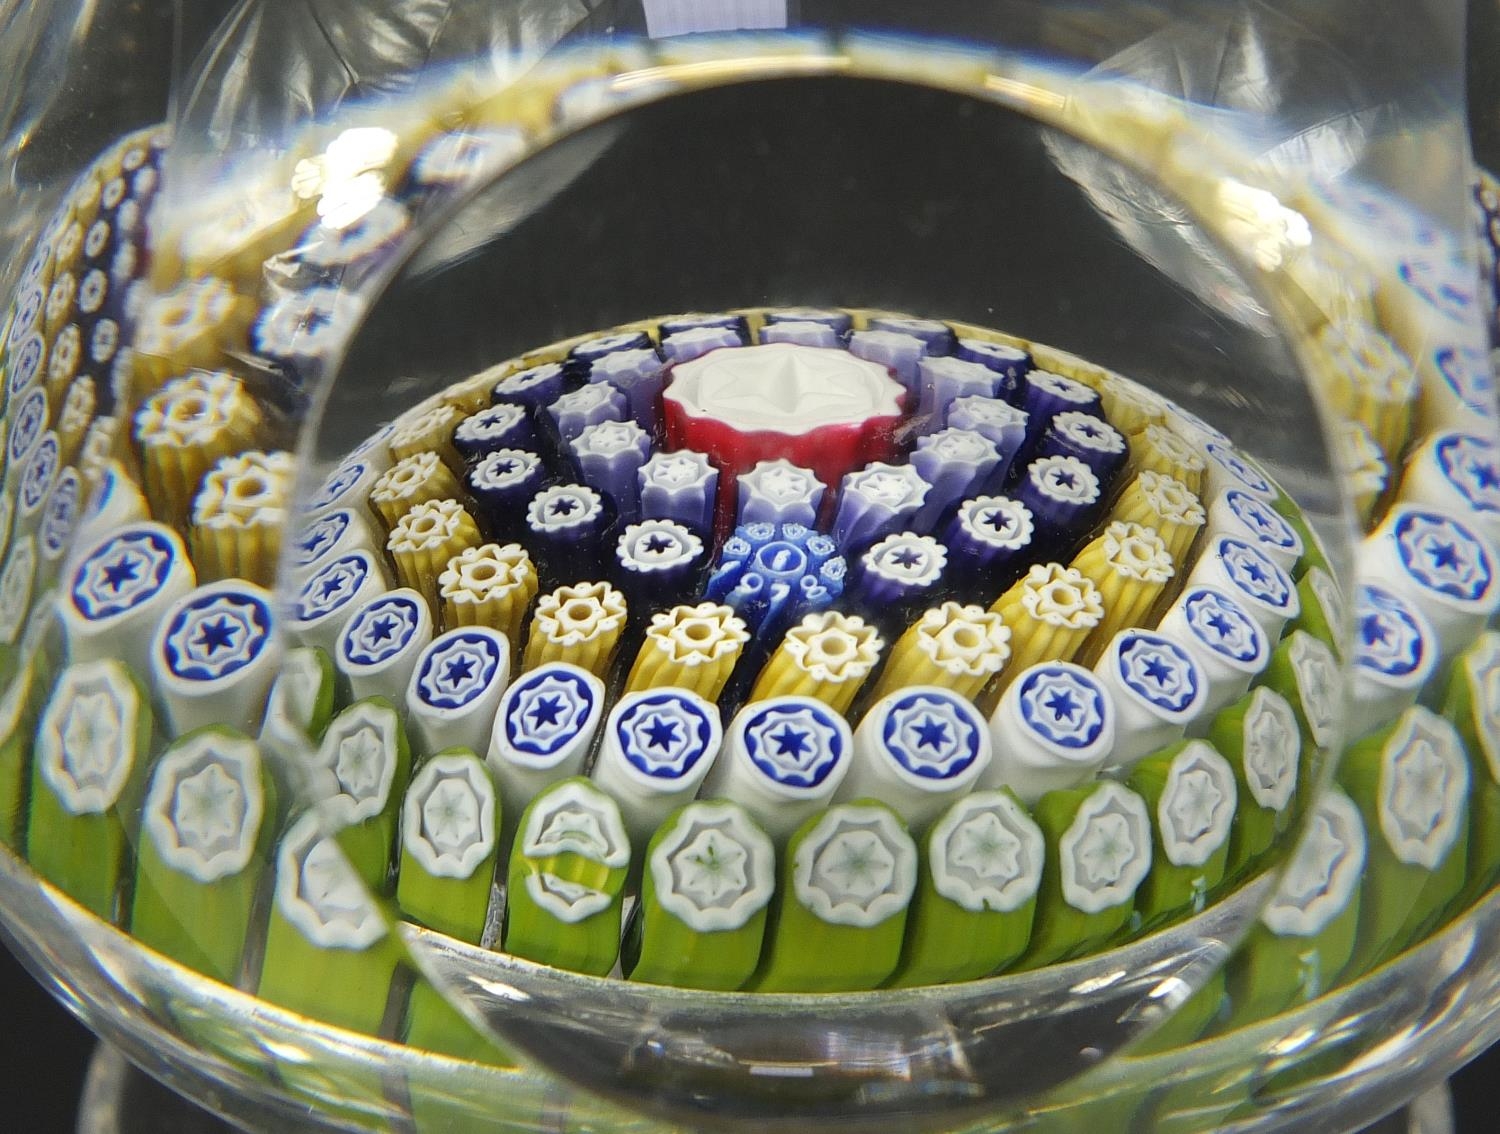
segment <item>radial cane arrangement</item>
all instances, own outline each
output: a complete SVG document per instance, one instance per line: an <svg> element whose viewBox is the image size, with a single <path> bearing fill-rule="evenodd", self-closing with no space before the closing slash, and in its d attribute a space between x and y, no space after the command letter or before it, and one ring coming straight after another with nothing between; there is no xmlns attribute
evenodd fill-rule
<svg viewBox="0 0 1500 1134"><path fill-rule="evenodd" d="M387 998L404 960L391 915L470 948L600 977L708 991L857 992L974 980L1079 959L1201 913L1269 865L1304 807L1312 829L1229 981L1237 1019L1278 1010L1407 946L1493 881L1497 862L1495 565L1500 465L1482 410L1492 388L1463 345L1403 354L1404 315L1357 311L1314 326L1365 537L1356 593L1342 596L1318 540L1289 495L1223 433L1129 377L995 329L871 309L766 307L649 316L451 375L295 494L290 427L361 312L360 293L422 217L522 149L520 133L491 124L402 137L340 135L296 174L331 184L334 170L398 167L387 194L361 211L241 208L213 228L154 220L166 138L126 138L78 183L31 256L5 329L6 440L0 616L9 684L0 757L0 838L70 898L181 964L332 1024L442 1049L457 1045L456 1016L424 994L393 1015ZM1403 275L1433 321L1459 316L1449 264ZM1324 758L1338 749L1345 664L1351 663L1355 726L1338 788L1314 800ZM1340 658L1346 604L1354 610L1353 658Z"/></svg>

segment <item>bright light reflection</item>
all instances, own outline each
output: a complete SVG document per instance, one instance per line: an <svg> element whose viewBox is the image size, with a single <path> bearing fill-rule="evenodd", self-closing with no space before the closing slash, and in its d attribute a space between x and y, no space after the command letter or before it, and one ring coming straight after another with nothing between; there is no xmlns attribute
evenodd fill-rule
<svg viewBox="0 0 1500 1134"><path fill-rule="evenodd" d="M1245 184L1232 178L1226 178L1218 183L1218 205L1227 231L1235 243L1244 247L1261 270L1272 271L1280 267L1291 250L1309 247L1312 236L1306 216L1285 206L1269 191Z"/></svg>
<svg viewBox="0 0 1500 1134"><path fill-rule="evenodd" d="M294 193L303 200L318 198L317 213L327 227L341 229L353 224L366 214L386 195L386 180L384 168L395 155L398 141L395 132L379 127L357 127L342 131L319 156L298 161L293 172L291 186Z"/></svg>

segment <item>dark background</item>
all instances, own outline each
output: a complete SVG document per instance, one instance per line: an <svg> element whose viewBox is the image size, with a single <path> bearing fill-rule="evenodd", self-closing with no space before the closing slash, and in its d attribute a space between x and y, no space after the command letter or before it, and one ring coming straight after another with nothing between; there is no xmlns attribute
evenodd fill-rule
<svg viewBox="0 0 1500 1134"><path fill-rule="evenodd" d="M87 1060L93 1049L93 1037L34 980L7 950L0 949L0 1117L0 1131L24 1131L28 1134L59 1134L72 1129ZM1483 44L1500 44L1500 7L1495 0L1481 0L1470 7L1471 57L1469 96L1476 152L1483 164L1500 167L1500 72L1491 71L1497 55L1483 50ZM1460 1134L1477 1134L1497 1128L1488 1084L1500 1070L1500 1060L1491 1052L1455 1078L1454 1087ZM141 1096L141 1102L152 1118L142 1128L164 1134L175 1127L166 1099ZM207 0L185 6L191 16L186 39L213 25L208 11L221 6ZM178 44L177 51L191 51L191 42Z"/></svg>

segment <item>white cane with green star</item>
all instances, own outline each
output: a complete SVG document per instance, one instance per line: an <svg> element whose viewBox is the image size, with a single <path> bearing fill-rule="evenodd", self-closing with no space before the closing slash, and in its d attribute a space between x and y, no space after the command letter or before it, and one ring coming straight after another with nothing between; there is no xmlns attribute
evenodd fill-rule
<svg viewBox="0 0 1500 1134"><path fill-rule="evenodd" d="M1357 944L1346 975L1357 977L1397 953L1430 928L1430 921L1457 896L1465 876L1470 766L1460 738L1452 724L1423 707L1408 709L1393 725L1359 741L1344 752L1337 779L1362 813L1369 838L1368 862L1361 884L1361 911Z"/></svg>
<svg viewBox="0 0 1500 1134"><path fill-rule="evenodd" d="M1045 838L1045 859L1031 941L1017 967L1029 969L1085 955L1101 947L1131 920L1137 889L1153 866L1151 824L1146 804L1137 793L1114 781L1102 781L1087 787L1048 792L1033 806L1032 813Z"/></svg>
<svg viewBox="0 0 1500 1134"><path fill-rule="evenodd" d="M1003 790L977 792L951 804L922 841L918 884L910 910L900 962L886 985L890 987L912 987L976 979L1004 970L1024 952L1031 935L1045 851L1043 833L1013 793Z"/></svg>
<svg viewBox="0 0 1500 1134"><path fill-rule="evenodd" d="M253 911L274 829L275 796L255 742L225 726L210 726L177 739L154 765L142 815L131 919L132 933L145 944L186 965L230 985L238 982L243 951L251 933Z"/></svg>
<svg viewBox="0 0 1500 1134"><path fill-rule="evenodd" d="M118 921L122 911L118 907L130 855L126 824L139 801L154 719L147 696L123 662L99 659L69 666L60 673L37 728L27 840L28 859L35 871L104 920Z"/></svg>
<svg viewBox="0 0 1500 1134"><path fill-rule="evenodd" d="M1203 911L1223 878L1230 849L1230 830L1238 805L1237 779L1228 761L1206 740L1188 740L1168 748L1136 765L1126 783L1143 798L1152 815L1153 852L1151 869L1136 892L1136 919L1142 931L1178 918Z"/></svg>
<svg viewBox="0 0 1500 1134"><path fill-rule="evenodd" d="M1253 869L1274 846L1277 835L1286 830L1294 814L1303 740L1292 708L1284 696L1263 685L1217 715L1209 728L1208 741L1227 759L1234 773L1239 797L1231 832L1225 878L1238 878Z"/></svg>
<svg viewBox="0 0 1500 1134"><path fill-rule="evenodd" d="M775 852L770 839L742 807L728 800L694 802L678 810L660 827L647 848L640 903L627 944L627 973L633 981L690 988L731 990L741 987L754 973L761 954L767 915L776 880Z"/></svg>
<svg viewBox="0 0 1500 1134"><path fill-rule="evenodd" d="M809 819L793 834L785 850L762 963L748 987L757 992L822 992L857 991L877 987L891 976L899 962L910 900L915 890L918 858L915 844L897 814L882 802L867 800L835 806Z"/></svg>
<svg viewBox="0 0 1500 1134"><path fill-rule="evenodd" d="M480 758L466 748L447 749L423 762L413 777L402 804L399 863L396 900L403 917L474 945L479 943L485 928L501 832L501 809L493 775Z"/></svg>

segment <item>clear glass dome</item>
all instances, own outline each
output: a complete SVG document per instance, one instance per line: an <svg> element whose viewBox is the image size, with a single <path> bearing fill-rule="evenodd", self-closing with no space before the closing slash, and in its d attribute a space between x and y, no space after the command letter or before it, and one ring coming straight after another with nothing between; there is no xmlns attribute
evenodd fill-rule
<svg viewBox="0 0 1500 1134"><path fill-rule="evenodd" d="M730 1126L1065 1130L1098 1122L1190 1131L1377 1116L1488 1034L1490 887L1497 872L1500 473L1490 361L1496 195L1465 158L1458 33L1438 12L1395 10L1375 44L1329 7L934 5L921 16L813 3L683 4L203 6L191 19L121 5L31 11L4 45L20 77L6 106L5 437L0 913L36 968L133 1060L244 1122L435 1130ZM107 92L54 81L104 59L120 77Z"/></svg>

